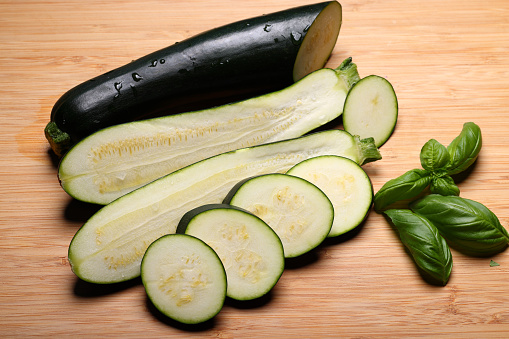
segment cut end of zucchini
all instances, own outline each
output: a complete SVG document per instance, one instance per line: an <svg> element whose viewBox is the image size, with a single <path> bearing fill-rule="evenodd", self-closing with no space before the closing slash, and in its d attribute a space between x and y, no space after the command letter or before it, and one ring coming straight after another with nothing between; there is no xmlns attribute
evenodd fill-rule
<svg viewBox="0 0 509 339"><path fill-rule="evenodd" d="M141 266L141 276L147 295L156 308L168 317L180 322L188 324L197 324L209 320L219 313L225 301L227 285L225 270L219 258L212 248L199 239L187 235L177 234L171 234L160 238L150 245L145 254Z"/></svg>
<svg viewBox="0 0 509 339"><path fill-rule="evenodd" d="M295 82L312 72L323 67L326 63L336 43L339 33L342 21L342 7L338 2L333 1L317 16L313 23L309 28L303 40L298 52L294 66L293 77Z"/></svg>
<svg viewBox="0 0 509 339"><path fill-rule="evenodd" d="M287 173L288 174L300 177L314 184L324 192L333 204L334 210L334 219L332 227L328 237L335 237L345 233L356 227L363 222L371 207L373 199L373 190L371 182L368 176L358 164L351 160L343 157L335 156L320 156L303 161L291 168Z"/></svg>
<svg viewBox="0 0 509 339"><path fill-rule="evenodd" d="M394 90L389 81L384 78L375 75L371 75L362 79L353 86L347 96L344 107L343 118L343 123L345 130L354 135L358 135L362 138L372 137L375 141L375 145L378 147L382 146L389 138L393 132L398 118L398 101Z"/></svg>
<svg viewBox="0 0 509 339"><path fill-rule="evenodd" d="M60 157L71 148L72 144L71 138L67 133L60 130L55 122L49 122L44 130L46 138L55 154Z"/></svg>

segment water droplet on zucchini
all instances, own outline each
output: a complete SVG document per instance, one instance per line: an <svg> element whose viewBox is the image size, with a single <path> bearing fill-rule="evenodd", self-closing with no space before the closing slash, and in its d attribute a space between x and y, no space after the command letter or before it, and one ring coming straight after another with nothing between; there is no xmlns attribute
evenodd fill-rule
<svg viewBox="0 0 509 339"><path fill-rule="evenodd" d="M294 45L299 45L301 42L302 34L298 32L293 31L291 34L291 40Z"/></svg>
<svg viewBox="0 0 509 339"><path fill-rule="evenodd" d="M270 32L272 28L272 25L270 24L266 24L264 28L265 33L266 32Z"/></svg>
<svg viewBox="0 0 509 339"><path fill-rule="evenodd" d="M137 82L143 79L138 73L132 73L132 76L133 80Z"/></svg>
<svg viewBox="0 0 509 339"><path fill-rule="evenodd" d="M114 85L114 87L117 92L117 95L116 93L115 98L119 96L120 95L120 91L122 87L122 82L115 82Z"/></svg>

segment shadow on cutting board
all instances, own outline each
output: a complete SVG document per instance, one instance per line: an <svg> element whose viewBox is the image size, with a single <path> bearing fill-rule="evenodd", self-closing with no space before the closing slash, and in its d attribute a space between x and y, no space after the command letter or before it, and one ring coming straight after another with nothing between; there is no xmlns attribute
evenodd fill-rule
<svg viewBox="0 0 509 339"><path fill-rule="evenodd" d="M141 278L135 278L128 281L118 283L110 284L96 284L87 282L76 277L76 280L73 291L75 296L83 298L90 298L101 297L107 295L116 293L142 284Z"/></svg>
<svg viewBox="0 0 509 339"><path fill-rule="evenodd" d="M71 198L68 203L64 211L64 218L69 221L85 223L89 219L98 211L104 206L101 205L93 204L79 201L73 198Z"/></svg>

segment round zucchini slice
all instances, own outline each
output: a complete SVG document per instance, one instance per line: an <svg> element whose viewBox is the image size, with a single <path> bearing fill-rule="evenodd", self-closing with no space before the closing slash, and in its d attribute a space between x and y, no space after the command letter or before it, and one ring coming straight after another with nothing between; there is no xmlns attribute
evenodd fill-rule
<svg viewBox="0 0 509 339"><path fill-rule="evenodd" d="M357 82L350 90L345 101L343 115L343 123L345 131L353 135L358 135L362 138L374 137L376 147L382 146L387 141L394 131L397 122L398 114L398 102L396 94L390 82L384 78L374 75L370 75Z"/></svg>
<svg viewBox="0 0 509 339"><path fill-rule="evenodd" d="M180 322L188 324L194 324L206 321L218 314L224 303L226 296L227 283L225 270L219 258L212 248L199 239L191 236L179 234L171 234L159 238L148 247L141 264L141 278L149 298L156 308L168 317Z"/></svg>
<svg viewBox="0 0 509 339"><path fill-rule="evenodd" d="M274 230L283 243L285 258L297 257L317 247L328 235L332 226L334 215L334 210L331 202L328 198L318 187L304 179L286 174L275 173L257 176L241 182L233 188L223 202L245 209L261 218Z"/></svg>
<svg viewBox="0 0 509 339"><path fill-rule="evenodd" d="M274 231L261 219L245 210L225 204L211 204L196 208L186 213L182 218L177 228L177 233L182 233L194 236L202 240L214 249L225 267L228 284L226 293L228 297L238 300L251 300L261 297L269 292L276 284L284 270L284 255L282 243Z"/></svg>
<svg viewBox="0 0 509 339"><path fill-rule="evenodd" d="M371 206L373 201L373 190L371 182L368 176L362 168L356 163L346 158L338 156L330 156L326 155L312 158L299 163L290 169L287 174L297 176L307 180L317 186L325 193L332 203L334 208L334 219L332 227L328 237L336 237L349 231L360 225L369 212Z"/></svg>

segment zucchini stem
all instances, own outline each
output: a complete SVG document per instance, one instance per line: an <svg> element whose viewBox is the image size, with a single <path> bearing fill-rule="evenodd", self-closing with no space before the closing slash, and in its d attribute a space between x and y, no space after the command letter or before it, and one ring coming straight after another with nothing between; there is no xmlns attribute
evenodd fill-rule
<svg viewBox="0 0 509 339"><path fill-rule="evenodd" d="M342 62L335 70L339 76L344 82L347 89L350 90L353 86L356 83L360 80L360 76L357 69L357 65L352 62L352 57L349 57Z"/></svg>
<svg viewBox="0 0 509 339"><path fill-rule="evenodd" d="M376 147L374 138L371 137L362 139L361 140L359 136L355 135L354 138L357 148L359 155L359 163L361 166L367 163L376 161L382 159L382 157L377 147Z"/></svg>
<svg viewBox="0 0 509 339"><path fill-rule="evenodd" d="M55 122L51 121L47 125L44 131L46 138L50 144L52 149L58 157L61 157L67 150L71 148L72 142L69 134L60 130Z"/></svg>

